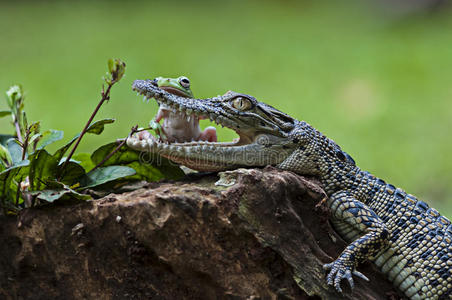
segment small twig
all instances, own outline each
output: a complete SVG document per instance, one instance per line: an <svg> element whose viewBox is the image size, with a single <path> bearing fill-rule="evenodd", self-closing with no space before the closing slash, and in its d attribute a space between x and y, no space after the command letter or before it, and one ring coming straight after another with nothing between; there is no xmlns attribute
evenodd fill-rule
<svg viewBox="0 0 452 300"><path fill-rule="evenodd" d="M64 162L60 170L60 175L58 179L59 181L64 174L64 170L67 164L70 160L78 146L82 138L85 134L86 133L88 128L93 120L95 116L104 102L110 99L110 93L111 87L118 81L112 81L108 86L106 91L105 92L103 87L101 93L102 97L89 119L79 136L75 143L75 144L70 153Z"/></svg>
<svg viewBox="0 0 452 300"><path fill-rule="evenodd" d="M123 139L119 145L113 150L100 162L93 168L90 171L90 172L96 169L101 166L109 159L126 143L127 139L133 135L134 133L138 132L138 125L132 127L130 132L126 139Z"/></svg>
<svg viewBox="0 0 452 300"><path fill-rule="evenodd" d="M27 128L27 131L25 136L25 140L23 141L22 148L22 160L25 160L25 158L27 151L29 139L30 133L29 128Z"/></svg>
<svg viewBox="0 0 452 300"><path fill-rule="evenodd" d="M59 180L63 177L65 168L73 155L79 144L81 140L87 131L93 120L95 116L104 102L110 99L110 92L113 85L118 82L123 77L126 67L125 63L118 59L110 59L108 62L108 67L109 71L104 79L107 84L107 89L105 90L103 84L102 86L101 99L97 105L79 136L76 141L75 144L60 169L60 173L57 180Z"/></svg>
<svg viewBox="0 0 452 300"><path fill-rule="evenodd" d="M17 207L19 203L19 199L21 191L21 184L23 177L21 177L17 185L16 198L15 202L15 206Z"/></svg>

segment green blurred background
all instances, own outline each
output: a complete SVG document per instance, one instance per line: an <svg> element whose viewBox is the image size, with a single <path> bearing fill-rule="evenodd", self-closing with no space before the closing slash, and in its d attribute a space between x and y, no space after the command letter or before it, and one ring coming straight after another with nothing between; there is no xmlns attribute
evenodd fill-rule
<svg viewBox="0 0 452 300"><path fill-rule="evenodd" d="M2 92L0 110L5 109L4 93L11 84L21 83L27 92L26 105L29 120L40 120L43 129L64 129L66 140L80 131L99 99L99 93L108 58L120 58L127 63L126 77L113 89L111 101L103 107L97 118L112 117L118 120L100 136L89 136L82 142L81 151L89 151L104 143L126 136L133 124L146 125L156 112L156 103L145 104L130 89L133 79L186 75L191 79L195 97L207 97L233 90L248 93L299 119L306 120L333 139L354 157L360 167L416 195L439 209L448 217L452 217L452 84L452 8L439 1L292 1L237 1L22 1L18 3L0 2L0 88ZM0 124L1 133L11 132L9 120L1 119ZM233 132L220 130L220 139L227 140L233 138Z"/></svg>

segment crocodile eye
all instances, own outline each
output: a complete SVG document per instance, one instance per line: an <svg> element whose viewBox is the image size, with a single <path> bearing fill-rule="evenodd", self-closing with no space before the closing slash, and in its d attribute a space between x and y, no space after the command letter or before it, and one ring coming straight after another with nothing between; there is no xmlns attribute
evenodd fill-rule
<svg viewBox="0 0 452 300"><path fill-rule="evenodd" d="M180 76L178 80L180 85L183 87L188 89L190 86L190 82L188 78L184 76Z"/></svg>
<svg viewBox="0 0 452 300"><path fill-rule="evenodd" d="M233 107L239 110L244 111L250 109L252 106L252 104L250 100L242 97L238 97L234 99L233 99L231 103L232 107Z"/></svg>

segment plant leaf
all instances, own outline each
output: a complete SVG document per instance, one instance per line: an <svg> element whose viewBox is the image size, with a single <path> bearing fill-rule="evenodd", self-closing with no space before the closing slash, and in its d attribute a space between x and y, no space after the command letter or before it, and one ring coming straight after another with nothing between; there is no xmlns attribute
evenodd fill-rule
<svg viewBox="0 0 452 300"><path fill-rule="evenodd" d="M137 174L126 179L131 179L153 181L157 181L161 179L177 179L181 178L185 175L181 168L167 159L156 154L148 153L141 153L125 146L124 146L105 162L103 166L116 165L122 165L131 167L136 170ZM102 161L109 153L117 147L117 143L113 142L102 146L93 152L91 159L96 165Z"/></svg>
<svg viewBox="0 0 452 300"><path fill-rule="evenodd" d="M110 124L114 122L116 120L114 119L108 118L110 119L104 119L96 121L89 126L87 130L87 133L100 134L103 132L105 123L106 124Z"/></svg>
<svg viewBox="0 0 452 300"><path fill-rule="evenodd" d="M77 162L84 168L86 172L89 172L95 166L91 159L91 155L88 153L78 153L74 155L73 154L72 160L76 161Z"/></svg>
<svg viewBox="0 0 452 300"><path fill-rule="evenodd" d="M97 186L102 184L108 182L124 177L132 175L136 173L134 169L129 167L123 166L110 166L106 167L101 167L94 170L88 173L80 180L81 188L83 189Z"/></svg>
<svg viewBox="0 0 452 300"><path fill-rule="evenodd" d="M0 111L0 118L11 115L11 111L10 110L6 110L4 111Z"/></svg>
<svg viewBox="0 0 452 300"><path fill-rule="evenodd" d="M6 145L7 141L10 139L15 138L15 136L6 134L0 134L0 144L7 146Z"/></svg>
<svg viewBox="0 0 452 300"><path fill-rule="evenodd" d="M49 189L42 190L40 191L36 191L31 193L32 195L37 197L37 199L46 201L50 203L63 198L70 198L80 200L88 200L92 197L88 195L81 194L72 189L66 185L59 182L54 181L49 183Z"/></svg>
<svg viewBox="0 0 452 300"><path fill-rule="evenodd" d="M104 125L112 123L116 120L114 119L102 119L104 120L99 120L93 123L88 127L87 132L88 133L96 134L98 135L102 133L104 129ZM81 134L79 133L75 136L67 143L62 147L57 150L54 154L54 155L58 160L62 159L64 155L71 146L78 138Z"/></svg>
<svg viewBox="0 0 452 300"><path fill-rule="evenodd" d="M65 168L64 174L60 181L65 184L72 185L79 181L76 179L78 179L85 175L86 173L85 169L78 163L74 161L71 159L67 164ZM60 166L61 168L61 163Z"/></svg>
<svg viewBox="0 0 452 300"><path fill-rule="evenodd" d="M20 178L24 177L28 170L29 160L23 160L17 164L1 172L0 173L0 198L5 202L10 201L14 201L15 197L15 190L17 190L17 187L14 187L13 179L20 181Z"/></svg>
<svg viewBox="0 0 452 300"><path fill-rule="evenodd" d="M48 130L42 133L42 137L39 143L39 145L37 149L38 150L42 149L48 145L53 143L57 141L62 139L64 135L64 132L59 130L55 130L51 129L53 130Z"/></svg>
<svg viewBox="0 0 452 300"><path fill-rule="evenodd" d="M17 142L14 137L13 139L10 139L6 142L7 146L7 148L11 156L12 161L13 165L15 165L22 161L22 154L23 150L21 146L17 144Z"/></svg>
<svg viewBox="0 0 452 300"><path fill-rule="evenodd" d="M8 149L4 146L0 144L0 164L3 168L4 169L12 165L12 158L10 154Z"/></svg>
<svg viewBox="0 0 452 300"><path fill-rule="evenodd" d="M30 162L30 170L29 174L30 188L31 191L41 190L45 188L45 184L44 183L55 178L57 173L58 167L58 161L55 157L51 155L45 150L41 149L32 154L29 158Z"/></svg>

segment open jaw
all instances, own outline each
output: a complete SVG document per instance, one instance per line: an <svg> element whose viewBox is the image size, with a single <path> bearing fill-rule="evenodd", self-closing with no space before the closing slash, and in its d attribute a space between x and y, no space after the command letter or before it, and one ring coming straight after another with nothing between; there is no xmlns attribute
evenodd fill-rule
<svg viewBox="0 0 452 300"><path fill-rule="evenodd" d="M229 96L227 95L202 100L177 96L157 87L151 80L136 80L131 88L146 99L155 98L159 105L198 120L207 119L215 123L233 130L238 134L239 138L230 142L212 142L199 140L199 137L193 137L194 141L168 143L159 141L149 134L138 134L128 138L127 143L129 147L141 151L153 152L193 169L203 171L215 171L228 169L240 166L263 166L274 162L279 159L271 159L265 155L265 144L267 135L258 133L249 128L245 132L241 130L243 124L238 124L234 118L228 116L219 108L218 104Z"/></svg>

